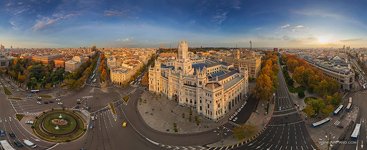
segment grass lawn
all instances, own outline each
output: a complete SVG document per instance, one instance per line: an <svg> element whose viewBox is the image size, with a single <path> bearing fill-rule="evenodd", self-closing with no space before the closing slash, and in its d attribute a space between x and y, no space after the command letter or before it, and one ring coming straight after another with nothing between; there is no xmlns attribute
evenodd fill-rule
<svg viewBox="0 0 367 150"><path fill-rule="evenodd" d="M79 138L80 137L85 133L86 129L84 122L80 116L72 111L66 110L65 111L61 110L55 110L44 113L40 116L39 117L35 122L33 130L36 135L42 139L45 140L52 142L69 142ZM59 117L60 113L64 117L62 118L68 121L68 124L64 126L59 126L60 129L58 130L55 129L55 125L51 123L53 119L59 119Z"/></svg>
<svg viewBox="0 0 367 150"><path fill-rule="evenodd" d="M38 94L39 97L45 98L49 98L49 99L53 97L51 95L43 94Z"/></svg>
<svg viewBox="0 0 367 150"><path fill-rule="evenodd" d="M8 99L17 100L22 100L22 98L18 97L11 97Z"/></svg>
<svg viewBox="0 0 367 150"><path fill-rule="evenodd" d="M16 117L18 121L21 121L24 116L24 114L16 114Z"/></svg>
<svg viewBox="0 0 367 150"><path fill-rule="evenodd" d="M67 114L59 113L53 113L44 118L43 123L43 125L44 129L53 134L67 134L73 132L77 125L76 120L71 116ZM57 126L52 123L53 118L54 119L59 119L59 115L62 114L63 119L67 121L68 122L67 125L61 126L59 126L59 130L57 130L54 128Z"/></svg>
<svg viewBox="0 0 367 150"><path fill-rule="evenodd" d="M124 96L123 99L126 103L128 102L129 98L129 96Z"/></svg>
<svg viewBox="0 0 367 150"><path fill-rule="evenodd" d="M4 93L7 95L12 95L12 93L9 89L4 86L3 89L4 89Z"/></svg>

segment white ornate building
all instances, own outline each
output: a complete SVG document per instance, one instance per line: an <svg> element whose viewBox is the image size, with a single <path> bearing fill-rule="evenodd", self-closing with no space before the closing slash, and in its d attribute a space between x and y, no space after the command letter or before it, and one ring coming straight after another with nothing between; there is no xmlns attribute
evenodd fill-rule
<svg viewBox="0 0 367 150"><path fill-rule="evenodd" d="M177 59L170 62L166 62L162 63L157 59L154 66L149 68L149 90L158 94L162 94L168 97L169 99L177 101L181 105L188 106L193 108L200 114L213 120L218 120L225 116L228 112L243 101L248 91L248 74L247 67L234 68L233 65L227 65L226 63L205 59L190 59L188 55L188 45L186 41L181 41L178 47L178 54Z"/></svg>

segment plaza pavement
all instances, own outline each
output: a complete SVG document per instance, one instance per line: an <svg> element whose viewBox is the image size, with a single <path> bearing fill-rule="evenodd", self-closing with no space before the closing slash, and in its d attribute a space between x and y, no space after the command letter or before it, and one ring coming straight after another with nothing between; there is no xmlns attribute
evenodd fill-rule
<svg viewBox="0 0 367 150"><path fill-rule="evenodd" d="M192 110L191 121L189 121L190 112L190 108L188 107L178 105L177 101L169 100L167 97L155 95L149 92L145 91L142 95L141 99L138 103L138 109L140 114L148 126L154 129L162 132L183 134L196 133L210 130L220 126L222 121L218 123L204 117L196 112L196 110ZM173 123L177 123L178 132L174 132ZM195 117L199 117L200 122L198 126L195 121Z"/></svg>

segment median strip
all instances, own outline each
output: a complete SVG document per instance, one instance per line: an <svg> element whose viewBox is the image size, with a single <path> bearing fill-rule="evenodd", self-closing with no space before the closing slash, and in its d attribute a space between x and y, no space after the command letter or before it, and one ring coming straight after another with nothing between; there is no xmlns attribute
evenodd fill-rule
<svg viewBox="0 0 367 150"><path fill-rule="evenodd" d="M114 115L116 115L116 111L113 103L111 101L109 104L109 107L111 111Z"/></svg>

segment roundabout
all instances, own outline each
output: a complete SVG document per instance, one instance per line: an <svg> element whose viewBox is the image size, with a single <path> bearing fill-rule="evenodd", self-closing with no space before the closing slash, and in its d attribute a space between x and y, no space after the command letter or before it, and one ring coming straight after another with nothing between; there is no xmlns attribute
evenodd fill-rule
<svg viewBox="0 0 367 150"><path fill-rule="evenodd" d="M31 127L33 128L33 132L39 137L44 140L52 142L69 142L77 139L83 135L85 133L86 129L86 124L80 113L77 111L69 110L55 109L42 113L40 116L36 117L35 124Z"/></svg>

